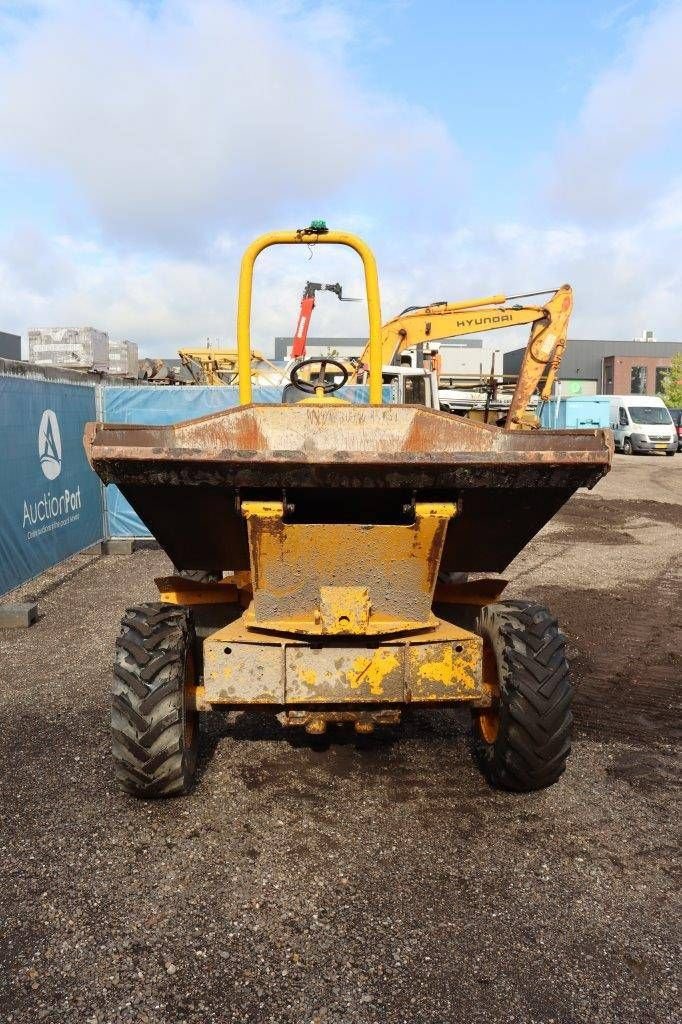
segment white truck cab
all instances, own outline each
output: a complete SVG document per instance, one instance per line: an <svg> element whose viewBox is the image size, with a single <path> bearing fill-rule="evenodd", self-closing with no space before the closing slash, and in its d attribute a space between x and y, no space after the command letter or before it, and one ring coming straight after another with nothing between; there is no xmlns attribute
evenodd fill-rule
<svg viewBox="0 0 682 1024"><path fill-rule="evenodd" d="M458 415L478 418L494 424L504 420L512 401L512 394L504 392L489 400L484 391L472 389L439 388L438 374L433 370L423 367L414 367L408 364L382 366L382 385L391 387L391 403L403 405L417 405ZM306 396L292 384L286 384L281 399L286 403L299 401ZM341 383L342 377L340 372L331 367L325 371L325 380L329 383L336 382ZM287 366L283 375L286 379L296 362L292 360ZM532 396L528 407L533 408L539 404L538 396ZM341 362L351 371L352 367L341 358Z"/></svg>
<svg viewBox="0 0 682 1024"><path fill-rule="evenodd" d="M432 371L421 368L414 368L408 365L384 366L382 370L382 384L392 386L392 401L397 404L418 405L436 409L440 409L437 375Z"/></svg>
<svg viewBox="0 0 682 1024"><path fill-rule="evenodd" d="M616 450L625 454L646 453L664 453L672 457L677 450L678 440L672 418L662 399L656 396L642 395L610 395L610 426L613 431Z"/></svg>

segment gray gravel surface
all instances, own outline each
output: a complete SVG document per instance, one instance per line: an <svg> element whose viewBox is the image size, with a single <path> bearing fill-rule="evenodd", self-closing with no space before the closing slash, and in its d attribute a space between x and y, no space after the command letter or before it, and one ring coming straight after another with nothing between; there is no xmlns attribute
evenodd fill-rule
<svg viewBox="0 0 682 1024"><path fill-rule="evenodd" d="M31 630L0 635L0 885L0 1004L6 1024L37 1022L316 1022L322 1024L509 1022L524 1024L679 1020L676 848L679 843L675 751L681 644L682 457L670 460L617 458L614 472L590 494L580 493L511 566L509 593L547 600L559 614L569 640L577 686L577 734L569 770L558 785L540 795L518 796L490 791L470 759L468 717L460 712L415 713L400 727L360 744L342 732L323 752L291 739L267 718L210 716L203 724L201 776L191 798L144 804L118 793L111 778L107 717L112 640L125 604L154 597L153 576L168 571L161 553L141 550L131 557L82 555L23 589L39 597L42 619Z"/></svg>

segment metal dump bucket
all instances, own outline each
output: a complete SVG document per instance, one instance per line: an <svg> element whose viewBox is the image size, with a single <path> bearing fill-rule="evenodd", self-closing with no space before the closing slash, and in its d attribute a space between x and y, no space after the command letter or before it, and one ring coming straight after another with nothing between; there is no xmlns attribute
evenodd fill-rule
<svg viewBox="0 0 682 1024"><path fill-rule="evenodd" d="M116 484L177 567L185 569L241 570L250 568L246 521L239 510L242 499L284 499L288 514L302 522L357 523L407 522L417 501L442 500L458 502L458 515L449 523L440 569L447 571L501 571L579 487L591 487L609 470L613 449L612 436L608 430L510 431L419 407L320 404L292 405L246 405L171 426L159 427L95 423L87 425L84 441L89 460L103 482Z"/></svg>

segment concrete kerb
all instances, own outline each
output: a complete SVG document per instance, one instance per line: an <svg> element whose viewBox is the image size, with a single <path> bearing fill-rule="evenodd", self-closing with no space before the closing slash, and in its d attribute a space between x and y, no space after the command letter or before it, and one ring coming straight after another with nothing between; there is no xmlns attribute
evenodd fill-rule
<svg viewBox="0 0 682 1024"><path fill-rule="evenodd" d="M37 621L38 613L38 604L35 602L21 602L3 605L0 605L0 629L19 628L27 628Z"/></svg>
<svg viewBox="0 0 682 1024"><path fill-rule="evenodd" d="M133 538L112 538L101 541L100 546L100 553L103 555L129 555L133 553L136 547L136 540Z"/></svg>
<svg viewBox="0 0 682 1024"><path fill-rule="evenodd" d="M138 550L159 550L159 543L153 538L134 538L128 537L126 538L111 538L101 541L93 550L98 552L103 555L128 555Z"/></svg>

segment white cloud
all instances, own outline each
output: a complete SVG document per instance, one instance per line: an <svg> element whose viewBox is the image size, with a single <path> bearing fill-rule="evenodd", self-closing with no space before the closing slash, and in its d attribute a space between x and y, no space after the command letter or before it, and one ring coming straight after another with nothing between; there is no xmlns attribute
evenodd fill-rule
<svg viewBox="0 0 682 1024"><path fill-rule="evenodd" d="M620 22L627 16L632 16L634 8L638 6L639 0L624 0L626 1L605 12L598 18L597 27L603 31L607 31L611 29Z"/></svg>
<svg viewBox="0 0 682 1024"><path fill-rule="evenodd" d="M630 339L644 328L654 328L660 340L682 341L679 295L682 289L682 264L678 258L682 247L682 222L666 218L662 212L673 209L674 195L680 196L677 188L650 213L644 213L626 227L548 226L518 222L469 230L443 240L438 246L426 242L410 247L413 260L396 267L389 265L383 281L386 312L411 302L471 297L499 292L510 294L557 287L566 282L574 287L575 301L570 333L573 337ZM510 332L491 332L487 343L507 349Z"/></svg>
<svg viewBox="0 0 682 1024"><path fill-rule="evenodd" d="M72 285L74 277L74 269L66 253L62 252L59 243L48 238L33 225L27 224L10 231L6 238L0 238L0 266L4 263L6 280L9 287L35 296L48 297L60 289Z"/></svg>
<svg viewBox="0 0 682 1024"><path fill-rule="evenodd" d="M341 53L357 38L355 21L345 9L333 4L323 4L313 11L304 20L306 31L306 36L312 46L322 43L326 46L331 45L337 54Z"/></svg>
<svg viewBox="0 0 682 1024"><path fill-rule="evenodd" d="M654 222L657 227L663 229L669 228L682 230L682 177L674 182L670 190L656 199L652 206L652 213Z"/></svg>
<svg viewBox="0 0 682 1024"><path fill-rule="evenodd" d="M27 25L20 42L6 49L0 71L0 137L13 140L5 159L65 177L83 197L106 239L119 245L191 252L219 234L301 211L301 218L342 199L357 187L404 204L418 178L424 198L431 196L431 179L444 175L451 180L460 162L453 141L440 121L423 111L362 90L346 67L340 52L351 33L347 14L328 5L299 15L318 24L318 48L296 42L296 24L228 0L168 0L153 14L124 0L99 0L98 4L51 0L40 19Z"/></svg>
<svg viewBox="0 0 682 1024"><path fill-rule="evenodd" d="M682 340L678 300L682 289L682 225L662 212L674 208L674 192L651 213L628 227L609 230L551 226L544 228L519 222L460 229L438 238L412 235L409 247L396 247L376 225L366 224L365 239L375 246L379 267L384 320L408 305L445 299L454 300L500 292L515 293L555 287L567 281L575 288L575 306L571 330L572 337L631 338L645 328L653 328L660 340ZM88 323L142 343L145 354L172 355L181 344L202 344L208 336L215 344L234 345L235 295L241 245L226 240L207 255L155 257L119 254L63 237L43 239L34 234L33 247L47 254L48 264L62 268L58 288L47 277L18 279L12 252L6 247L0 254L0 322L4 329L26 332L29 326ZM283 247L265 252L258 262L255 282L252 337L254 346L271 353L275 336L292 334L304 280L341 281L348 296L364 295L361 266L354 253L319 246L309 262L307 247ZM366 328L365 303L340 305L333 296L321 295L315 310L312 334L361 337ZM486 343L505 349L521 342L526 332L501 331L488 333Z"/></svg>
<svg viewBox="0 0 682 1024"><path fill-rule="evenodd" d="M141 254L124 254L65 236L48 237L37 229L25 230L0 247L0 325L26 335L29 328L38 326L91 324L108 331L113 338L123 336L141 342L146 354L173 355L180 345L201 344L209 337L214 344L234 346L237 274L242 251L230 242L213 248L210 253L185 257L171 255L151 257ZM255 274L252 337L254 346L272 352L274 335L293 333L304 280L342 281L347 295L364 295L361 265L355 254L318 246L310 262L307 247L289 247L264 252L257 265ZM339 305L333 295L319 298L315 329L355 335L363 331L367 320L364 303Z"/></svg>
<svg viewBox="0 0 682 1024"><path fill-rule="evenodd" d="M241 251L248 236L326 214L333 225L358 232L377 248L385 320L410 304L557 286L567 280L576 288L572 335L630 338L646 325L662 339L682 337L678 298L682 288L682 180L648 190L644 201L629 205L639 155L648 145L654 152L679 113L680 77L675 45L682 34L682 4L667 5L645 26L619 66L606 72L588 96L570 147L557 157L554 193L560 215L542 222L542 209L497 223L461 218L458 230L452 229L452 197L461 192L462 163L445 126L432 116L362 89L345 55L354 45L353 4L304 5L293 0L244 6L225 0L167 0L152 17L144 5L117 1L45 0L41 16L16 25L13 38L0 55L0 138L13 140L4 150L35 176L40 169L52 195L83 197L91 217L78 216L80 231L55 211L52 228L22 223L0 242L0 328L25 332L30 326L89 323L140 342L148 354L173 354L182 343L234 343L235 285ZM271 352L274 335L292 333L304 280L341 281L348 295L362 294L362 276L355 255L320 246L309 264L305 248L270 251L259 260L254 299L253 344ZM365 330L365 304L340 305L331 296L319 297L312 332L352 336ZM490 344L509 348L509 333L488 334ZM604 227L603 213L628 215Z"/></svg>
<svg viewBox="0 0 682 1024"><path fill-rule="evenodd" d="M659 6L647 21L637 20L631 30L629 44L617 63L603 72L589 91L576 124L566 131L556 156L550 191L555 208L563 215L593 222L606 222L610 219L629 219L655 198L665 182L659 158L664 153L680 155L679 134L682 123L682 3L676 0Z"/></svg>

